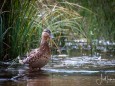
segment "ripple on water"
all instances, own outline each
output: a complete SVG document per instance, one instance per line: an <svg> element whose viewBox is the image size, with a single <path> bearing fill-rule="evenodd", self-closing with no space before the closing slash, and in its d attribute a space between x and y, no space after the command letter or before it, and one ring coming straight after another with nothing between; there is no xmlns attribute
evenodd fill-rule
<svg viewBox="0 0 115 86"><path fill-rule="evenodd" d="M61 58L55 61L54 57L53 60L50 65L49 63L48 66L52 66L54 68L59 68L57 69L62 68L70 68L85 69L93 70L96 69L94 70L99 69L97 70L101 69L99 70L107 68L105 69L111 69L109 68L113 69L115 65L115 60L106 59L102 59L102 57L98 57L94 56L95 57L84 56L80 56L82 57L73 57ZM55 63L52 63L53 62Z"/></svg>

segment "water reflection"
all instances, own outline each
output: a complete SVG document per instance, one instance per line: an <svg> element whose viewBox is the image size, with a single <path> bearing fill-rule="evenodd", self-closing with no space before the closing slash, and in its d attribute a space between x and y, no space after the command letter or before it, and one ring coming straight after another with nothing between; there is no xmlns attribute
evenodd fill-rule
<svg viewBox="0 0 115 86"><path fill-rule="evenodd" d="M59 76L47 77L43 77L39 78L41 77L34 79L29 79L25 81L21 81L16 83L17 82L9 81L5 82L2 84L0 84L0 86L99 86L97 85L102 86L113 86L115 85L115 81L108 81L110 82L104 81L100 84L99 81L97 83L97 79L98 80L101 80L101 76L100 75L96 76L82 76L76 75L78 76Z"/></svg>
<svg viewBox="0 0 115 86"><path fill-rule="evenodd" d="M48 74L34 74L36 75L33 74L28 76L30 77L29 78L31 79L27 79L27 86L51 86L51 81Z"/></svg>

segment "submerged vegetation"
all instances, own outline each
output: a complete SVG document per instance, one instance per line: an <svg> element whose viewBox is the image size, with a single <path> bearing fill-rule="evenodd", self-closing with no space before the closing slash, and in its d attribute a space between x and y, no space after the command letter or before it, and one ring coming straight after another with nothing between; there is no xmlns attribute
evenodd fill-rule
<svg viewBox="0 0 115 86"><path fill-rule="evenodd" d="M47 0L1 0L0 7L0 59L3 60L11 59L15 58L19 55L23 55L28 51L33 48L35 48L39 46L40 38L42 29L46 28L50 28L53 33L55 37L54 40L56 40L57 45L62 47L65 46L65 40L67 41L85 38L90 45L92 45L93 40L101 40L108 41L113 43L115 40L115 29L114 31L115 25L115 17L114 15L115 11L113 5L114 7L115 3L114 0L94 0L96 1L88 0L85 1L81 0L51 0L53 1ZM96 44L92 47L95 48ZM112 48L115 49L115 47Z"/></svg>

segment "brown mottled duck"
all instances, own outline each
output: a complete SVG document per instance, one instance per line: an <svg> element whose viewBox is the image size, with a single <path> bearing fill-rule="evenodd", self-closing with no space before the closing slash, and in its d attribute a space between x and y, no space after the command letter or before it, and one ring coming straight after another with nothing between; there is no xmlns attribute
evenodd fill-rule
<svg viewBox="0 0 115 86"><path fill-rule="evenodd" d="M47 64L51 56L51 53L49 45L49 41L51 37L51 31L48 29L44 29L42 33L42 37L41 42L39 48L32 50L27 56L27 58L23 59L24 60L19 59L19 63L24 64L29 64L29 67L31 70L39 68L40 71L41 69L41 68Z"/></svg>

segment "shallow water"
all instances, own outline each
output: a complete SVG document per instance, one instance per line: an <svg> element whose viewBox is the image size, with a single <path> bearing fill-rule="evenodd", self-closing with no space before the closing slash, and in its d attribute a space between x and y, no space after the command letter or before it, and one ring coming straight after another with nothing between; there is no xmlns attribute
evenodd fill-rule
<svg viewBox="0 0 115 86"><path fill-rule="evenodd" d="M13 66L7 66L11 64L9 63L1 63L0 76L0 86L99 86L97 85L104 86L114 86L115 84L115 62L114 58L105 58L93 56L93 57L86 56L76 57L70 57L65 55L55 56L57 55L53 56L51 60L42 70L42 71L29 72L28 68L26 65L24 66L17 64L11 65Z"/></svg>

